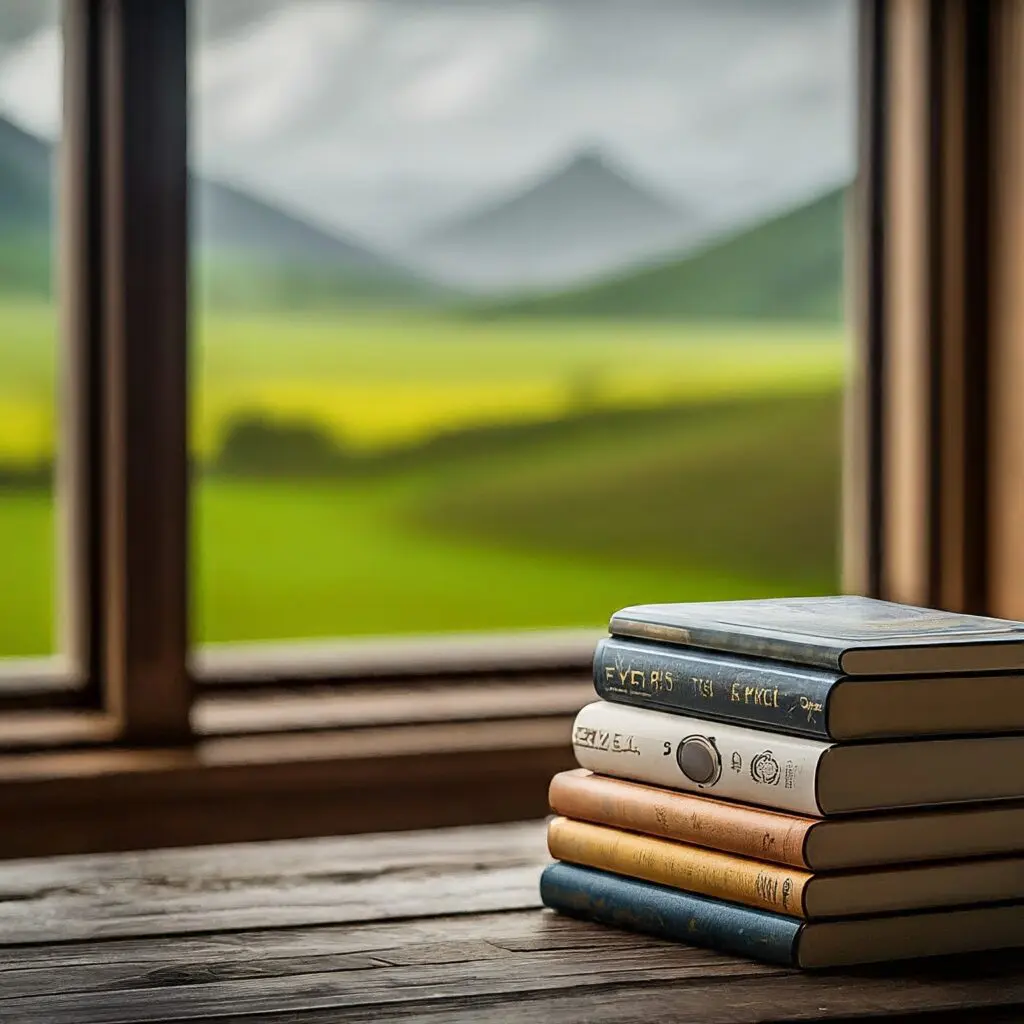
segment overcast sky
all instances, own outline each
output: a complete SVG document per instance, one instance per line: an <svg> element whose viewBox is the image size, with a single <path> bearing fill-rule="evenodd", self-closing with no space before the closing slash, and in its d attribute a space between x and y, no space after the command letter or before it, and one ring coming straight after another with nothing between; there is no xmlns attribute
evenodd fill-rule
<svg viewBox="0 0 1024 1024"><path fill-rule="evenodd" d="M849 178L854 166L854 0L284 0L201 0L193 5L193 160L201 170L237 182L317 219L379 239L397 239L494 194L518 187L583 147L597 144L638 179L715 219L745 217ZM35 131L52 136L58 123L60 49L54 2L0 0L0 112Z"/></svg>

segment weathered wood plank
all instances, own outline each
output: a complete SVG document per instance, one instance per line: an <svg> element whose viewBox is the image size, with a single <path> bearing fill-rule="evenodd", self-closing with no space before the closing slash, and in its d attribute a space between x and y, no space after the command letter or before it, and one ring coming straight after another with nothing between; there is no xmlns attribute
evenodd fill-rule
<svg viewBox="0 0 1024 1024"><path fill-rule="evenodd" d="M510 944L530 947L531 929L542 945L549 926L570 942L573 931L588 935L585 950L571 955L564 949L503 948L504 915L488 923L472 917L479 933L474 940L417 942L387 948L364 938L365 951L272 959L236 957L231 963L191 965L180 960L131 972L114 962L106 973L108 988L99 991L79 988L102 974L93 968L49 971L49 994L45 994L43 972L5 972L0 1005L0 1018L7 1024L125 1024L139 1020L201 1020L286 1010L329 1009L337 1013L371 1007L387 1018L400 1014L404 1007L494 999L503 994L511 1004L522 996L592 986L688 979L761 976L779 973L772 968L699 950L677 948L650 940L622 943L606 952L597 947L604 930L591 925L578 925L532 911L513 927ZM12 995L26 983L34 990L27 995ZM437 935L445 935L444 924L437 920Z"/></svg>
<svg viewBox="0 0 1024 1024"><path fill-rule="evenodd" d="M393 982L402 973L457 979L488 961L485 970L510 971L514 977L547 962L570 962L580 979L607 969L610 960L616 969L689 970L772 974L776 969L689 947L682 947L545 913L516 912L507 914L475 915L343 928L318 928L231 934L223 936L125 940L7 949L0 967L0 1020L11 1000L43 996L139 990L251 979L268 979L337 972L375 972L377 979L352 978L353 989L381 985L384 972Z"/></svg>
<svg viewBox="0 0 1024 1024"><path fill-rule="evenodd" d="M117 1024L135 1020L166 1021L287 1019L306 1022L391 1020L433 1024L458 1022L683 1021L732 1022L831 1019L1024 1005L1024 975L1017 952L916 964L898 964L841 973L802 974L561 918L546 912L528 911L339 928L147 940L141 939L7 950L0 978L0 1019L7 1024Z"/></svg>
<svg viewBox="0 0 1024 1024"><path fill-rule="evenodd" d="M417 1024L618 1022L699 1021L722 1024L758 1021L834 1020L940 1014L945 1024L957 1018L1004 1020L1024 1006L1024 956L1017 952L823 974L803 974L563 918L538 909L537 878L547 858L543 822L519 825L8 863L0 865L0 1017L5 1024L121 1024L131 1021L291 1021L307 1023L392 1020Z"/></svg>
<svg viewBox="0 0 1024 1024"><path fill-rule="evenodd" d="M254 1020L272 1013L274 1021L289 1013L301 1021L409 1020L432 1024L448 1021L593 1021L600 1022L699 1021L723 1024L771 1020L807 1020L955 1010L970 1008L1024 1006L1024 979L1014 975L995 982L945 982L940 978L798 975L758 969L756 965L734 959L729 965L693 963L673 967L618 952L614 958L590 959L588 971L572 957L526 955L515 965L489 961L415 967L358 969L276 977L166 985L169 977L158 978L160 986L103 993L76 993L2 1001L0 1011L5 1024L119 1024L137 1021Z"/></svg>
<svg viewBox="0 0 1024 1024"><path fill-rule="evenodd" d="M906 1011L897 1000L860 1000L856 991L843 993L840 998L821 1001L817 993L787 986L782 980L763 983L732 979L721 986L693 987L669 983L623 986L607 989L582 988L576 991L508 999L453 1001L433 1006L416 1005L398 1009L387 1007L387 1020L396 1024L579 1024L584 1021L588 1024L793 1024L817 1019L839 1024L885 1019L906 1024L1018 1024L1024 1017L1024 1008L1020 1004L984 1006L953 1002L948 1007L920 1007ZM300 1024L379 1024L382 1015L372 1007L345 1011L325 1009L274 1014L272 1018L250 1015L224 1017L233 1024Z"/></svg>
<svg viewBox="0 0 1024 1024"><path fill-rule="evenodd" d="M163 935L352 922L537 907L539 870L547 860L543 823L531 823L354 837L8 862L0 864L0 944L64 941L136 935Z"/></svg>

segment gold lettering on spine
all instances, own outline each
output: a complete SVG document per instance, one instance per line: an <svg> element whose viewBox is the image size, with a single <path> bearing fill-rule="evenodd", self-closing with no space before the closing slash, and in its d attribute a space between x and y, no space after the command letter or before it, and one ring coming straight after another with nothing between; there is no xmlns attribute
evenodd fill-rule
<svg viewBox="0 0 1024 1024"><path fill-rule="evenodd" d="M758 897L765 902L772 905L777 905L779 901L779 880L774 876L763 872L759 872L755 880L755 892Z"/></svg>
<svg viewBox="0 0 1024 1024"><path fill-rule="evenodd" d="M637 666L619 661L614 666L606 665L604 669L606 681L615 683L616 679L623 690L665 692L671 692L675 686L672 671L655 668L647 668L643 665Z"/></svg>
<svg viewBox="0 0 1024 1024"><path fill-rule="evenodd" d="M734 702L777 709L779 708L779 687L743 686L741 689L740 684L733 682L730 689L730 700Z"/></svg>
<svg viewBox="0 0 1024 1024"><path fill-rule="evenodd" d="M690 677L694 688L694 693L696 697L704 699L714 699L714 681L708 678L694 677Z"/></svg>

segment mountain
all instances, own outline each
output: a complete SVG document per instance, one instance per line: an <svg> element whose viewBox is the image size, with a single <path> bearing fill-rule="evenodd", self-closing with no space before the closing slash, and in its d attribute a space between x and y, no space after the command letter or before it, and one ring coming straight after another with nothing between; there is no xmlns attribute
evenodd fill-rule
<svg viewBox="0 0 1024 1024"><path fill-rule="evenodd" d="M0 223L5 231L47 231L49 227L51 202L50 151L48 144L0 117Z"/></svg>
<svg viewBox="0 0 1024 1024"><path fill-rule="evenodd" d="M846 191L839 187L762 222L712 242L685 257L601 281L589 286L514 302L495 303L480 307L482 316L587 317L728 320L770 319L779 320L836 320L841 314L843 263L843 207Z"/></svg>
<svg viewBox="0 0 1024 1024"><path fill-rule="evenodd" d="M267 306L301 309L328 305L407 305L434 301L448 292L414 270L402 266L362 242L326 230L228 184L192 176L192 233L198 253L198 285L202 300L218 306L254 307Z"/></svg>
<svg viewBox="0 0 1024 1024"><path fill-rule="evenodd" d="M191 180L192 226L195 241L201 250L225 256L232 254L255 263L279 262L294 263L327 263L383 273L400 273L396 266L367 246L321 229L304 218L294 215L227 184L193 176Z"/></svg>
<svg viewBox="0 0 1024 1024"><path fill-rule="evenodd" d="M51 236L50 231L52 202L49 145L0 117L0 292L17 293L47 298L51 291Z"/></svg>
<svg viewBox="0 0 1024 1024"><path fill-rule="evenodd" d="M538 286L559 286L628 266L670 246L677 247L693 219L613 166L600 151L589 148L513 195L500 199L429 231L413 251L422 266L463 286L505 291Z"/></svg>
<svg viewBox="0 0 1024 1024"><path fill-rule="evenodd" d="M301 0L195 0L189 7L194 111L191 142L197 170L218 175L320 223L342 224L362 238L402 243L487 198L524 188L528 179L589 143L621 158L652 187L699 212L704 226L741 222L760 208L778 207L799 188L821 189L855 169L857 10L856 0L601 0L411 4L406 0L322 4ZM55 0L3 0L0 6L0 106L44 135L56 132L60 108L61 50ZM282 45L302 59L281 60Z"/></svg>
<svg viewBox="0 0 1024 1024"><path fill-rule="evenodd" d="M193 176L191 181L192 225L200 294L204 299L220 304L248 305L263 304L306 306L315 303L374 301L405 302L425 300L438 292L437 286L360 242L332 233L230 185ZM49 293L50 283L52 152L50 144L0 117L0 290Z"/></svg>

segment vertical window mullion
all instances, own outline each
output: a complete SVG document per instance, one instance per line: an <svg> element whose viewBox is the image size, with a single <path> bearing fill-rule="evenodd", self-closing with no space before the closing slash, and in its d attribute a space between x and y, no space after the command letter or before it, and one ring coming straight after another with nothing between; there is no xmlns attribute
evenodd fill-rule
<svg viewBox="0 0 1024 1024"><path fill-rule="evenodd" d="M858 10L858 168L848 226L847 248L851 255L850 268L849 310L853 326L852 349L844 411L842 567L845 591L873 595L879 593L881 568L882 382L884 287L883 256L885 237L884 184L887 111L886 92L886 33L884 0L861 0Z"/></svg>
<svg viewBox="0 0 1024 1024"><path fill-rule="evenodd" d="M59 650L67 655L76 676L85 684L86 702L97 707L102 700L99 686L102 612L100 502L102 380L100 318L101 261L100 238L101 201L99 35L98 0L65 0L63 7L63 129L58 154L58 228L55 267L60 319L57 399L60 428L54 485L59 527Z"/></svg>
<svg viewBox="0 0 1024 1024"><path fill-rule="evenodd" d="M989 512L986 491L992 446L986 436L990 225L988 187L991 165L989 118L988 6L960 0L893 0L863 7L877 16L875 44L885 55L880 84L885 102L871 104L872 138L882 141L873 180L881 192L862 201L860 229L878 243L865 257L867 279L876 283L861 296L867 310L861 326L854 377L876 382L874 406L862 398L850 419L847 455L847 588L894 600L973 612L994 611L987 578L1001 569L988 555ZM877 513L870 514L873 495L878 494ZM872 220L882 210L881 224Z"/></svg>
<svg viewBox="0 0 1024 1024"><path fill-rule="evenodd" d="M102 571L104 617L101 666L106 706L121 717L127 743L186 743L190 738L191 685L186 668L188 495L187 422L187 301L186 0L106 0L101 7L102 149L102 356L104 369Z"/></svg>

